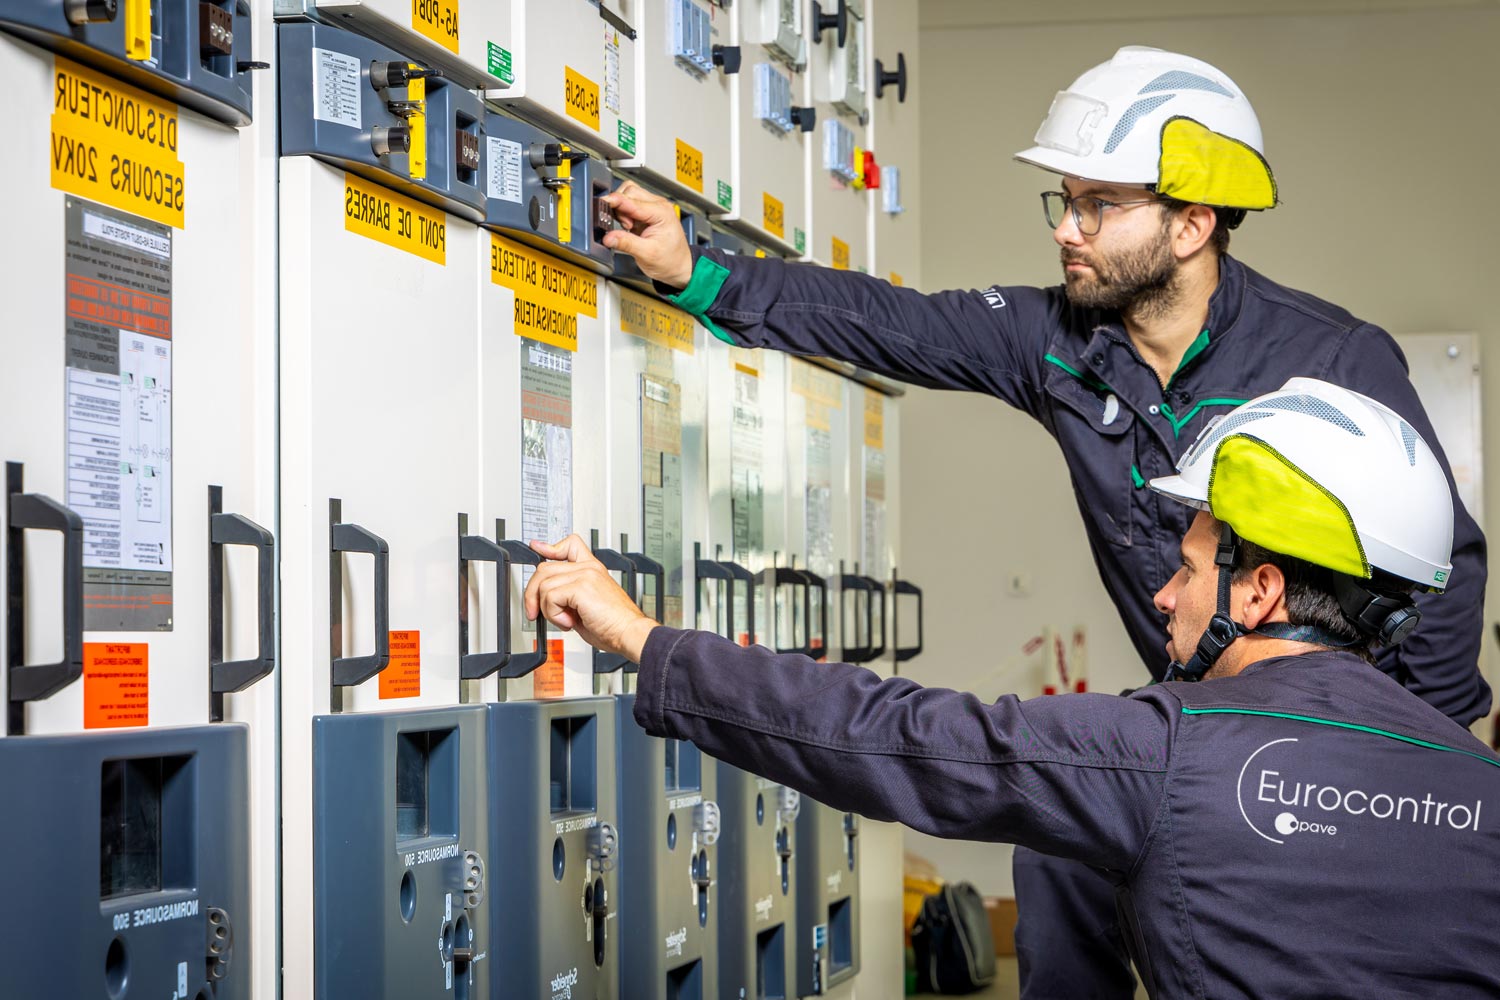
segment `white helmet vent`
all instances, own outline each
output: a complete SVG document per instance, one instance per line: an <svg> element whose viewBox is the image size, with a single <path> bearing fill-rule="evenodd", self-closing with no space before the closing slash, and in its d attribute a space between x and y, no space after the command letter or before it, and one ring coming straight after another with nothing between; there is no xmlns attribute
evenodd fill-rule
<svg viewBox="0 0 1500 1000"><path fill-rule="evenodd" d="M1138 120L1174 98L1174 93L1139 100L1130 105L1116 124L1104 147L1104 153L1108 154L1114 151L1129 134Z"/></svg>
<svg viewBox="0 0 1500 1000"><path fill-rule="evenodd" d="M1139 95L1167 90L1197 90L1210 92L1233 98L1235 94L1213 80L1198 74L1179 70L1162 73L1139 90Z"/></svg>
<svg viewBox="0 0 1500 1000"><path fill-rule="evenodd" d="M1416 444L1419 439L1417 432L1407 423L1403 419L1399 425L1410 466L1416 467Z"/></svg>
<svg viewBox="0 0 1500 1000"><path fill-rule="evenodd" d="M1255 405L1256 409L1263 408L1274 409L1302 413L1335 425L1356 436L1363 437L1364 433L1355 422L1335 407L1323 400L1311 395L1300 394L1285 396L1274 396Z"/></svg>
<svg viewBox="0 0 1500 1000"><path fill-rule="evenodd" d="M1229 415L1217 422L1210 433L1205 433L1179 464L1179 470L1194 461L1201 452L1215 448L1220 441L1245 425L1274 415L1264 410L1253 409Z"/></svg>

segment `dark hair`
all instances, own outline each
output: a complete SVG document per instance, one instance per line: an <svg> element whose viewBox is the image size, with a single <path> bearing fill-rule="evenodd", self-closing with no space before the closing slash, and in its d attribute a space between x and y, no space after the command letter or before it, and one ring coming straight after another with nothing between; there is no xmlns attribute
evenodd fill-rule
<svg viewBox="0 0 1500 1000"><path fill-rule="evenodd" d="M1290 623L1299 626L1314 626L1352 645L1343 648L1372 663L1371 639L1345 616L1335 595L1335 571L1284 554L1273 552L1243 538L1238 538L1232 580L1242 582L1259 566L1270 564L1281 571L1286 585L1284 598Z"/></svg>
<svg viewBox="0 0 1500 1000"><path fill-rule="evenodd" d="M1216 220L1210 242L1220 256L1226 255L1229 247L1232 229L1237 228L1246 216L1246 210L1209 206L1215 212ZM1175 215L1194 204L1169 197L1163 198L1168 213Z"/></svg>

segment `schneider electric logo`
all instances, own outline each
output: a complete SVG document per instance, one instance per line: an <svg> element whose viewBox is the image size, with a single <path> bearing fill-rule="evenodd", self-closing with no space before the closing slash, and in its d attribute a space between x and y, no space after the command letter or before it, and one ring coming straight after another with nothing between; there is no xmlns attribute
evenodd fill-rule
<svg viewBox="0 0 1500 1000"><path fill-rule="evenodd" d="M1282 844L1292 835L1338 836L1340 824L1366 823L1371 820L1405 823L1420 826L1478 832L1482 801L1476 800L1472 806L1436 800L1430 792L1421 797L1323 784L1282 772L1275 747L1298 742L1294 737L1270 741L1250 754L1240 772L1237 794L1240 813L1255 834L1273 843Z"/></svg>
<svg viewBox="0 0 1500 1000"><path fill-rule="evenodd" d="M667 957L681 957L687 938L686 928L682 927L677 931L668 934L665 939Z"/></svg>
<svg viewBox="0 0 1500 1000"><path fill-rule="evenodd" d="M578 969L576 967L569 972L557 975L551 981L552 1000L572 1000L573 989L577 984L579 977Z"/></svg>

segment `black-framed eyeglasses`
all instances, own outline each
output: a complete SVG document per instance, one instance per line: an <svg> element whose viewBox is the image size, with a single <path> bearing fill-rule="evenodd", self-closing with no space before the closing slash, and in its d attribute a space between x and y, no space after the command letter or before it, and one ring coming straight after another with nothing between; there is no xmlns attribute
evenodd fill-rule
<svg viewBox="0 0 1500 1000"><path fill-rule="evenodd" d="M1167 199L1157 198L1148 198L1125 201L1111 201L1092 196L1073 197L1062 191L1048 191L1041 194L1046 222L1049 228L1055 230L1065 218L1065 212L1071 211L1072 218L1081 235L1094 236L1100 231L1104 211L1109 208L1128 207L1154 203L1162 203Z"/></svg>

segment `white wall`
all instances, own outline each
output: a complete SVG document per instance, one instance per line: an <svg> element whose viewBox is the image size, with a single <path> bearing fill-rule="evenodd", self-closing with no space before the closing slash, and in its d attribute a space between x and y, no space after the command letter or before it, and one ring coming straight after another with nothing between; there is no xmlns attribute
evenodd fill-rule
<svg viewBox="0 0 1500 1000"><path fill-rule="evenodd" d="M1480 336L1489 406L1485 417L1486 467L1499 468L1500 429L1500 322L1491 292L1500 271L1500 194L1493 179L1500 151L1494 64L1500 41L1500 7L1359 14L1194 18L1016 26L953 19L953 3L924 7L923 76L912 82L923 118L923 270L926 289L1057 283L1061 274L1036 193L1056 184L1042 172L1009 159L1029 142L1056 91L1123 44L1145 44L1189 53L1221 67L1246 91L1260 116L1284 205L1250 217L1233 239L1232 253L1272 278L1331 300L1392 332L1473 331ZM925 683L972 688L1009 660L1041 624L1089 627L1092 689L1119 690L1144 678L1093 567L1063 464L1051 439L1026 417L987 397L915 390L904 400L903 574L927 586L930 626L927 652L907 673ZM1008 848L944 843L908 834L908 848L936 861L946 876L972 879L985 893L1010 893ZM1005 596L1004 580L1018 570L1032 577L1030 596ZM1485 523L1500 526L1500 490L1490 489ZM1038 681L1031 673L1015 677L1015 691L1034 695ZM1486 634L1485 668L1495 686L1496 650ZM968 7L983 22L983 4Z"/></svg>

